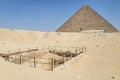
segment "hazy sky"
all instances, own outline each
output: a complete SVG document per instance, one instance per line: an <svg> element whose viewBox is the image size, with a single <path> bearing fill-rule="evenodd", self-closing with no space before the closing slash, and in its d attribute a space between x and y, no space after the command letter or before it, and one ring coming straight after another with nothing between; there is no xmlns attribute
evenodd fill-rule
<svg viewBox="0 0 120 80"><path fill-rule="evenodd" d="M84 5L87 4L96 11L102 16L109 22L113 25L120 30L120 0L0 0L0 28L20 29L30 30L47 31L54 31L57 29L77 11Z"/></svg>

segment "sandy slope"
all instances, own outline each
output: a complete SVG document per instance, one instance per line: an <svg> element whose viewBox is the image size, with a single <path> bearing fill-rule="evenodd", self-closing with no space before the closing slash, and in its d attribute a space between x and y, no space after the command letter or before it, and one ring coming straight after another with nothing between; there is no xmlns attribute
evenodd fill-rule
<svg viewBox="0 0 120 80"><path fill-rule="evenodd" d="M46 47L51 46L73 47L87 46L87 54L82 57L77 63L72 65L65 69L61 70L57 70L52 72L44 70L42 70L38 68L34 68L26 67L22 65L18 65L11 63L3 61L5 60L0 59L0 72L1 70L0 76L0 80L45 80L114 80L120 80L120 63L119 65L120 59L120 33L65 33L45 32L28 31L18 30L14 30L0 29L0 53L3 53L5 54L9 51L8 50L14 51L13 52L18 50L18 48L21 48L21 50L24 50L30 47L32 48L37 46L40 48L44 46Z"/></svg>
<svg viewBox="0 0 120 80"><path fill-rule="evenodd" d="M119 65L120 57L119 59L120 55L120 53L119 55L120 50L118 49L111 48L113 49L108 48L109 50L109 51L105 49L96 49L96 51L92 50L90 50L86 56L77 63L73 65L68 69L64 70L67 72L68 70L68 73L75 73L73 74L77 77L75 78L78 78L82 80L111 80L114 78L112 77L116 77L113 79L118 80L120 79L120 63Z"/></svg>
<svg viewBox="0 0 120 80"><path fill-rule="evenodd" d="M18 50L18 48L21 48L21 50L23 49L27 49L28 47L35 48L37 45L40 49L43 46L47 47L50 46L54 46L71 47L78 47L82 46L93 47L105 47L103 48L110 47L119 47L120 39L120 34L118 33L63 33L47 32L28 31L18 30L14 30L0 29L0 49L3 49L0 51L1 53L4 52L8 52L8 50Z"/></svg>

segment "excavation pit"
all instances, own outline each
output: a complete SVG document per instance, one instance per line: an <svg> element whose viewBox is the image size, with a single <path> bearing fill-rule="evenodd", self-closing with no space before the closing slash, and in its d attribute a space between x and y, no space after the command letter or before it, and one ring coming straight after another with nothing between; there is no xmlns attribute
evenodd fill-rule
<svg viewBox="0 0 120 80"><path fill-rule="evenodd" d="M41 68L47 70L52 70L53 72L54 68L55 68L63 64L64 66L65 62L66 62L79 55L82 53L83 53L84 50L82 49L77 49L75 48L74 52L70 51L63 51L53 50L47 49L49 50L37 50L39 49L35 50L35 49L33 50L25 51L14 54L13 53L8 55L5 55L3 56L5 60L9 61L10 62L14 62L12 63L23 65L37 68Z"/></svg>

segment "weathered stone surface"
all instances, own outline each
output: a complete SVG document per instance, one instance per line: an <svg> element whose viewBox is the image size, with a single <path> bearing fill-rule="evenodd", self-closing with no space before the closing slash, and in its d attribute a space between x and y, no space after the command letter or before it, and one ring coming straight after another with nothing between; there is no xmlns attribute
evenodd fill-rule
<svg viewBox="0 0 120 80"><path fill-rule="evenodd" d="M78 11L67 21L56 31L59 32L78 32L86 30L104 30L104 32L118 32L118 30L106 20L95 11L87 5L84 6Z"/></svg>

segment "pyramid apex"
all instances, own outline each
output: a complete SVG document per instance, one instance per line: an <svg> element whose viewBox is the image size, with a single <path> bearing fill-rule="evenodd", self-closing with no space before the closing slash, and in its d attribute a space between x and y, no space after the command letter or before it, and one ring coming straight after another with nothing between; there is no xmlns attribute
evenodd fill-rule
<svg viewBox="0 0 120 80"><path fill-rule="evenodd" d="M90 6L86 4L84 5L82 6L84 7L88 7Z"/></svg>
<svg viewBox="0 0 120 80"><path fill-rule="evenodd" d="M86 4L85 5L84 4L82 8L90 8L90 6Z"/></svg>

